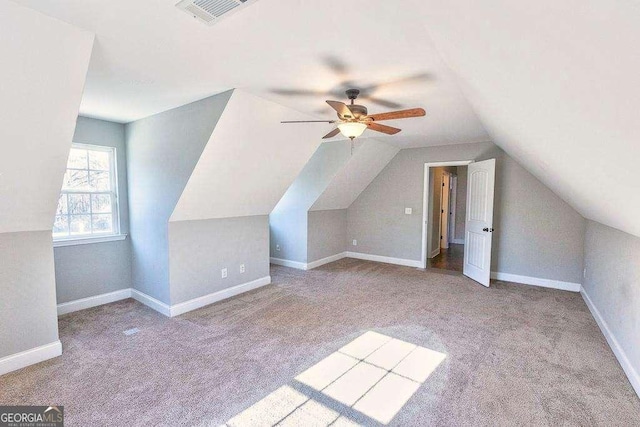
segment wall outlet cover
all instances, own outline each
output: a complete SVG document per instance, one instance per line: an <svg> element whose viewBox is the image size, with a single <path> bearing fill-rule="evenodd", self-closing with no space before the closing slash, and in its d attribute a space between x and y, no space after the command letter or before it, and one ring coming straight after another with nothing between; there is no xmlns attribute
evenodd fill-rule
<svg viewBox="0 0 640 427"><path fill-rule="evenodd" d="M245 271L245 264L241 264L240 267L240 273L245 273L246 269Z"/></svg>
<svg viewBox="0 0 640 427"><path fill-rule="evenodd" d="M223 278L227 278L228 274L227 268L223 268L221 271L221 277Z"/></svg>
<svg viewBox="0 0 640 427"><path fill-rule="evenodd" d="M354 239L352 242L352 244L353 246L357 246L357 240Z"/></svg>
<svg viewBox="0 0 640 427"><path fill-rule="evenodd" d="M405 208L405 214L410 215L412 214L412 208Z"/></svg>
<svg viewBox="0 0 640 427"><path fill-rule="evenodd" d="M280 251L280 245L276 245L276 251Z"/></svg>

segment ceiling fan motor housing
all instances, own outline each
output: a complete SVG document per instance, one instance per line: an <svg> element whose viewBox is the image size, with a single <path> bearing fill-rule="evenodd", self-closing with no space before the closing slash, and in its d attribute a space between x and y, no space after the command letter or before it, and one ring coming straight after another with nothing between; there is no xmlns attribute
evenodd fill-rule
<svg viewBox="0 0 640 427"><path fill-rule="evenodd" d="M361 117L367 116L368 112L367 108L365 106L354 104L350 105L349 104L349 109L354 115L357 120Z"/></svg>

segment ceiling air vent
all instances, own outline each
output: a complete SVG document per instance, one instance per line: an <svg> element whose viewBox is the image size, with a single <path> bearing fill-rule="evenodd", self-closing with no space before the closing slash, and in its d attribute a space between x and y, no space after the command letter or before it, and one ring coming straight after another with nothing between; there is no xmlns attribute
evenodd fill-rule
<svg viewBox="0 0 640 427"><path fill-rule="evenodd" d="M176 4L176 7L184 11L194 18L208 25L211 25L221 20L222 17L227 17L246 6L257 0L183 0Z"/></svg>

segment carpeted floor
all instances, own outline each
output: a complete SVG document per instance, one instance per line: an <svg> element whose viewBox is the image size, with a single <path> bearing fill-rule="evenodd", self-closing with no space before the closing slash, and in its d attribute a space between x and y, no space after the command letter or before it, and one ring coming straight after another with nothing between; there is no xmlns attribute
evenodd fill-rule
<svg viewBox="0 0 640 427"><path fill-rule="evenodd" d="M225 423L266 397L263 407L270 408L286 400L307 399L309 411L330 408L339 417L335 425L359 424L378 425L373 418L301 383L294 378L370 330L446 356L409 397L389 425L639 425L640 403L579 294L497 282L488 290L462 276L448 275L384 264L346 259L307 272L273 266L273 285L170 319L130 299L60 317L60 334L65 354L61 357L0 377L0 404L64 404L67 426L137 425L177 425L216 426ZM138 327L139 332L128 337L123 331Z"/></svg>

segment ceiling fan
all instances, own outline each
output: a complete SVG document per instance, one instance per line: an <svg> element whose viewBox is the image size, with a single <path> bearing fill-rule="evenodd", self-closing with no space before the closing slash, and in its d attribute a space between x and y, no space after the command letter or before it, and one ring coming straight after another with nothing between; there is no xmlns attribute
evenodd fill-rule
<svg viewBox="0 0 640 427"><path fill-rule="evenodd" d="M425 116L426 112L421 108L417 108L384 113L369 115L366 107L354 103L360 93L359 89L349 89L345 92L351 103L348 105L339 101L335 101L327 100L326 102L337 112L338 120L285 121L280 123L336 123L338 127L323 137L323 139L331 138L341 133L352 140L357 137L361 136L367 128L384 134L393 135L401 131L401 129L377 123L386 120L392 120Z"/></svg>

